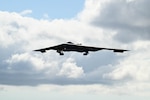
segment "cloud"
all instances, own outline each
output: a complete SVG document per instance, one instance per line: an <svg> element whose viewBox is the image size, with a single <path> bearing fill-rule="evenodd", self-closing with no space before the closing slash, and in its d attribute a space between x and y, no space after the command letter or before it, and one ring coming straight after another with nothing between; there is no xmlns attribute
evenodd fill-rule
<svg viewBox="0 0 150 100"><path fill-rule="evenodd" d="M143 49L137 50L136 52L132 53L133 54L129 56L118 64L115 69L115 70L108 74L108 77L109 75L112 79L119 80L133 80L141 82L150 82L150 73L149 75L150 68L148 67L149 65L150 58L149 60L150 53L148 52L149 50L149 44L150 46L149 42L148 45L145 41L142 45L146 47ZM139 42L138 42L139 44L141 43Z"/></svg>
<svg viewBox="0 0 150 100"><path fill-rule="evenodd" d="M148 10L146 9L149 9L149 5L148 5L150 2L149 0L110 0L103 1L105 0L97 1L87 0L86 7L88 7L88 9L86 9L82 12L84 16L86 13L88 17L90 14L94 15L93 16L87 19L83 19L81 15L81 20L85 20L99 27L106 28L117 32L117 33L114 37L114 39L119 41L123 43L127 43L132 42L139 40L149 40L150 36L149 34L150 30L149 31L150 24L149 23L150 14ZM87 11L90 11L88 14ZM90 13L91 11L92 13ZM142 37L141 35L142 33Z"/></svg>
<svg viewBox="0 0 150 100"><path fill-rule="evenodd" d="M25 10L21 12L20 11L20 15L24 16L25 15L31 14L32 12L32 10Z"/></svg>
<svg viewBox="0 0 150 100"><path fill-rule="evenodd" d="M70 59L66 59L68 60L62 64L62 67L58 75L62 76L60 75L65 76L67 76L69 78L77 78L83 75L84 73L83 69L81 68L83 67L78 67L74 61L72 60L74 59L68 58Z"/></svg>
<svg viewBox="0 0 150 100"><path fill-rule="evenodd" d="M40 86L44 84L49 85L53 84L58 88L66 88L71 85L77 88L77 92L82 86L82 90L89 92L101 93L134 94L140 94L145 93L148 95L150 94L147 90L150 88L149 84L150 80L149 67L149 48L150 46L148 30L149 24L148 19L149 14L148 10L144 10L149 6L142 6L150 1L132 0L125 1L121 0L118 1L116 0L113 1L109 0L102 1L104 0L86 0L85 7L83 11L78 14L76 18L66 20L62 19L45 20L43 19L35 19L31 17L24 16L19 13L11 12L0 12L0 46L1 52L0 61L0 84L4 85L25 86ZM128 49L132 50L123 54L116 54L110 51L90 52L90 54L86 56L81 55L83 54L73 52L67 53L63 56L59 56L55 51L48 51L47 53L43 54L36 52L31 51L36 49L55 45L61 43L68 42L66 41L71 41L77 43L82 43L86 45L97 46L101 47L120 48ZM141 34L144 30L145 33ZM113 15L110 17L111 13Z"/></svg>

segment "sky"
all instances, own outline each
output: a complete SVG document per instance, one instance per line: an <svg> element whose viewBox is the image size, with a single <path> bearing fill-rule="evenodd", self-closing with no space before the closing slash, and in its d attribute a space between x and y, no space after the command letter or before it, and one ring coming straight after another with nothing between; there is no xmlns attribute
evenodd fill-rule
<svg viewBox="0 0 150 100"><path fill-rule="evenodd" d="M149 53L150 45L150 16L149 7L150 1L148 0L60 0L51 0L47 1L35 0L28 1L22 0L23 1L16 0L10 1L6 0L4 1L0 0L0 6L0 59L0 99L5 100L9 100L13 98L13 100L29 100L33 99L40 100L47 100L51 99L58 100L84 100L82 99L91 100L144 100L150 100L150 51ZM89 52L89 55L85 56L81 53L71 52L65 52L64 56L60 56L56 51L49 51L43 54L42 53L34 52L33 50L45 47L53 46L59 44L68 42L69 41L76 43L81 43L84 45L101 47L118 48L127 49L131 51L120 54L104 50L96 52Z"/></svg>
<svg viewBox="0 0 150 100"><path fill-rule="evenodd" d="M21 12L26 11L26 13L31 13L27 16L32 17L33 17L37 19L45 18L49 18L54 19L59 18L59 19L63 18L63 19L75 17L77 13L81 11L82 10L84 6L83 7L84 3L84 0L75 0L77 1L71 0L53 0L47 1L35 0L29 1L31 2L27 1L23 0L24 1L15 0L11 1L8 0L4 1L0 1L1 5L0 9L2 10L0 11L5 11L21 13Z"/></svg>

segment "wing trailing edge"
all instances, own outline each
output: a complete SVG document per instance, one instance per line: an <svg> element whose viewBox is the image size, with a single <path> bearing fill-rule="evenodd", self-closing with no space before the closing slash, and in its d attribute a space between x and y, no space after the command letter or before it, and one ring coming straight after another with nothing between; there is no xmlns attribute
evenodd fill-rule
<svg viewBox="0 0 150 100"><path fill-rule="evenodd" d="M128 50L120 50L114 49L113 52L120 53L122 53L126 51L130 51Z"/></svg>
<svg viewBox="0 0 150 100"><path fill-rule="evenodd" d="M38 51L42 53L45 53L47 51L44 49L37 49L39 50L35 50L33 51Z"/></svg>

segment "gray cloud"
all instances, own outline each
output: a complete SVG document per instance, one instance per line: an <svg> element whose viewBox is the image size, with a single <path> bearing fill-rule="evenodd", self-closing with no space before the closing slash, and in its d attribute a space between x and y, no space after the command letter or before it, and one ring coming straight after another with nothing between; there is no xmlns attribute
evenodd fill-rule
<svg viewBox="0 0 150 100"><path fill-rule="evenodd" d="M115 0L104 3L106 5L99 8L100 9L98 13L97 17L93 18L94 19L90 22L93 24L97 26L98 26L112 30L118 31L117 32L117 33L114 37L114 39L118 40L122 42L127 43L138 40L149 40L150 38L149 32L150 32L150 12L146 9L150 9L149 5L150 1L148 0L131 0L133 1L125 0Z"/></svg>
<svg viewBox="0 0 150 100"><path fill-rule="evenodd" d="M84 71L88 73L88 72L92 72L92 71L96 70L101 67L106 66L106 69L108 65L115 65L119 59L120 58L122 57L120 57L115 54L112 54L114 53L107 51L109 52L105 51L99 51L101 52L96 52L92 53L91 51L90 56L91 57L83 58L84 60L77 59L78 65L81 66L79 65L83 66ZM88 66L90 67L85 67Z"/></svg>
<svg viewBox="0 0 150 100"><path fill-rule="evenodd" d="M66 58L62 60L58 58L59 62L57 60L55 63L55 59L51 60L50 59L44 60L44 57L40 56L43 58L37 58L37 55L30 54L26 53L21 53L23 54L15 54L13 55L7 60L2 64L1 62L1 66L0 76L1 81L0 84L9 85L26 85L33 86L43 84L55 84L59 85L78 84L113 84L113 80L107 80L103 75L110 72L112 69L111 63L112 62L108 63L104 61L98 63L94 65L91 65L92 61L96 63L95 60L100 60L100 59L93 57L96 56L91 54L91 59L84 57L86 58L82 59L82 62L78 61L74 61L76 60L72 58ZM107 59L103 57L105 61ZM114 60L115 63L117 60L116 58L116 61ZM74 57L77 59L75 55Z"/></svg>

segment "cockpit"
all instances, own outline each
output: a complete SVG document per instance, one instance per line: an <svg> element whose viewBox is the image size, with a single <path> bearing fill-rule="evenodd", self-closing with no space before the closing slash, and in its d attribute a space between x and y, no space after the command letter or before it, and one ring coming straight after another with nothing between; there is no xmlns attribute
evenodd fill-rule
<svg viewBox="0 0 150 100"><path fill-rule="evenodd" d="M71 42L70 42L66 42L69 44L75 44Z"/></svg>

